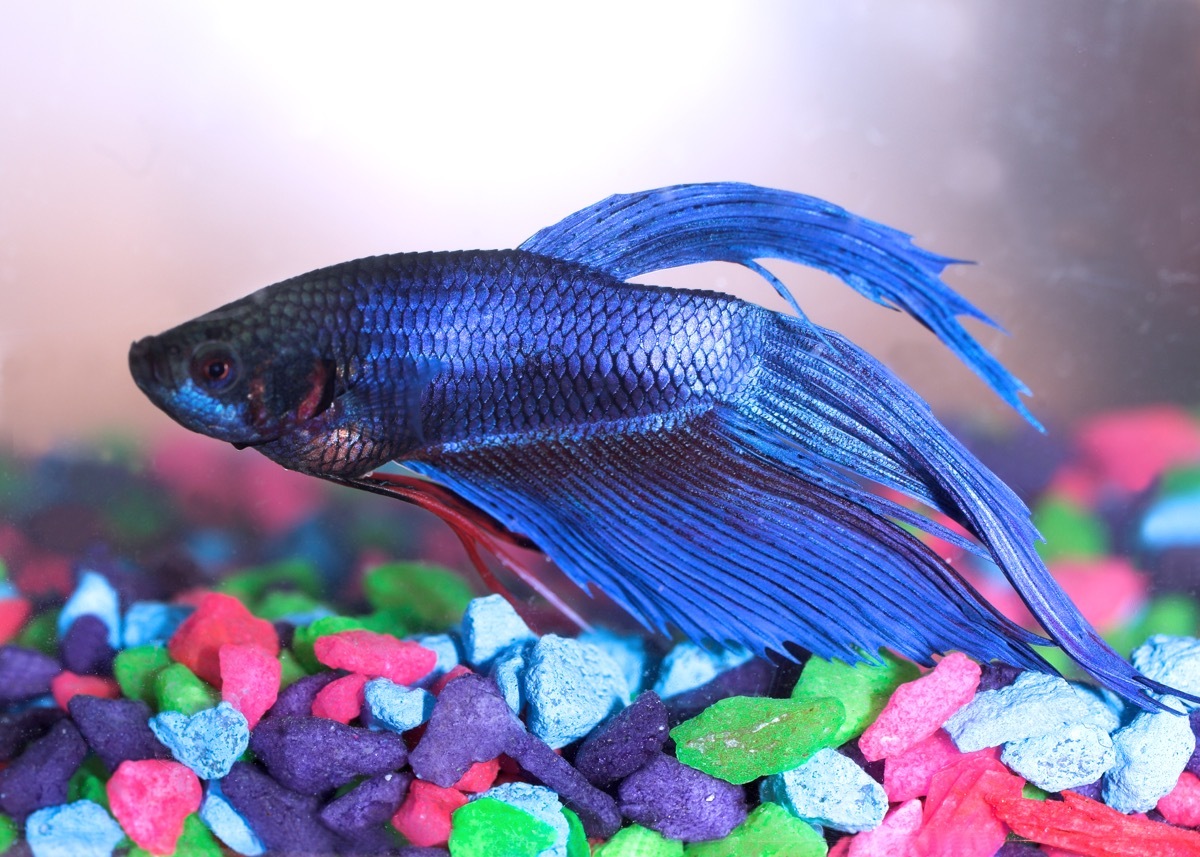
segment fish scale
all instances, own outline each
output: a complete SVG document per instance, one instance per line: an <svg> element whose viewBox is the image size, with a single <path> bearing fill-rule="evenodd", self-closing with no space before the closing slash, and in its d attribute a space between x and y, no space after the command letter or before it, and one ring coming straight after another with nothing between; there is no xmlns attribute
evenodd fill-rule
<svg viewBox="0 0 1200 857"><path fill-rule="evenodd" d="M1139 673L1104 643L1045 568L1035 548L1038 535L1022 502L951 435L916 393L879 362L837 333L810 323L783 283L756 260L778 258L830 271L870 300L911 314L1034 425L1019 396L1027 390L958 321L959 316L991 321L940 279L950 259L915 246L907 235L812 197L744 184L711 182L610 197L542 230L515 250L395 254L340 264L272 286L130 348L130 371L151 400L185 427L261 452L285 467L420 504L445 518L486 578L481 546L566 610L520 556L535 546L586 592L597 585L650 630L678 629L696 640L788 654L790 645L855 662L888 647L922 664L951 650L1032 669L1051 670L1033 647L1056 643L1097 682L1146 708L1162 708L1155 694L1180 693ZM763 276L800 315L790 317L728 296L626 282L654 271L708 261L740 263ZM913 526L996 563L1048 635L1036 635L1004 617L906 526ZM396 459L430 481L370 473ZM880 494L882 487L924 504L929 515ZM960 536L935 519L939 513L964 528Z"/></svg>

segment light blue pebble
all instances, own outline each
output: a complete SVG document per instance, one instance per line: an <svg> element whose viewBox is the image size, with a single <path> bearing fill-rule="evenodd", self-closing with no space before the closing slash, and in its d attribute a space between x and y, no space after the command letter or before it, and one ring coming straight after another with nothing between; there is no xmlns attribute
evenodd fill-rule
<svg viewBox="0 0 1200 857"><path fill-rule="evenodd" d="M1009 686L979 693L945 722L944 727L960 751L969 752L1051 733L1073 723L1077 723L1098 716L1093 705L1076 693L1063 678L1026 670Z"/></svg>
<svg viewBox="0 0 1200 857"><path fill-rule="evenodd" d="M525 702L522 686L527 663L528 651L532 646L528 643L518 643L498 654L492 663L489 674L496 682L510 709L516 714L520 714Z"/></svg>
<svg viewBox="0 0 1200 857"><path fill-rule="evenodd" d="M653 689L664 700L703 686L722 673L741 665L753 657L753 653L741 647L735 647L713 653L692 642L684 642L674 646L662 662L657 680Z"/></svg>
<svg viewBox="0 0 1200 857"><path fill-rule="evenodd" d="M21 596L21 594L11 582L6 578L0 578L0 598L8 598ZM0 563L0 572L3 572L3 565Z"/></svg>
<svg viewBox="0 0 1200 857"><path fill-rule="evenodd" d="M1196 746L1196 739L1191 729L1188 717L1166 712L1145 712L1139 715L1127 726L1119 730L1112 736L1117 761L1104 777L1103 798L1105 803L1123 813L1144 812L1154 807L1160 799L1172 790ZM1181 712L1185 709L1181 701L1171 696L1163 696L1161 702Z"/></svg>
<svg viewBox="0 0 1200 857"><path fill-rule="evenodd" d="M1140 525L1140 538L1143 545L1151 550L1161 550L1173 547L1195 546L1200 545L1200 493L1189 493L1163 498L1154 503L1145 514Z"/></svg>
<svg viewBox="0 0 1200 857"><path fill-rule="evenodd" d="M423 679L422 683L433 683L437 678L451 670L462 662L459 645L455 638L449 634L417 636L414 641L423 647L433 651L437 657L436 664L430 674Z"/></svg>
<svg viewBox="0 0 1200 857"><path fill-rule="evenodd" d="M600 647L555 635L545 635L529 651L522 685L527 711L526 719L529 730L552 748L560 748L586 735L614 710L623 706L629 695L623 672L618 664Z"/></svg>
<svg viewBox="0 0 1200 857"><path fill-rule="evenodd" d="M1125 704L1123 700L1105 689L1076 682L1070 682L1071 687L1087 708L1088 712L1082 723L1092 725L1108 735L1117 730L1124 722Z"/></svg>
<svg viewBox="0 0 1200 857"><path fill-rule="evenodd" d="M134 602L125 613L123 632L124 645L128 648L149 644L166 642L179 626L195 608L189 605L177 605L151 601Z"/></svg>
<svg viewBox="0 0 1200 857"><path fill-rule="evenodd" d="M485 597L473 599L465 611L462 622L462 636L465 659L470 666L476 669L486 666L496 655L516 642L537 639L534 634L506 600L497 594Z"/></svg>
<svg viewBox="0 0 1200 857"><path fill-rule="evenodd" d="M435 697L424 689L409 689L384 678L378 678L367 682L364 688L364 698L374 724L395 732L404 732L417 727L428 720L436 701Z"/></svg>
<svg viewBox="0 0 1200 857"><path fill-rule="evenodd" d="M73 803L46 807L31 814L26 821L25 836L34 857L109 857L125 835L120 826L102 806L90 800L82 800Z"/></svg>
<svg viewBox="0 0 1200 857"><path fill-rule="evenodd" d="M1192 637L1172 636L1158 634L1150 637L1132 653L1131 662L1146 677L1193 695L1200 695L1200 640Z"/></svg>
<svg viewBox="0 0 1200 857"><path fill-rule="evenodd" d="M228 774L232 766L248 747L250 734L246 718L227 702L221 702L218 706L198 712L190 717L176 711L165 711L149 719L149 726L157 738L170 749L175 759L192 769L199 778L207 780L218 779Z"/></svg>
<svg viewBox="0 0 1200 857"><path fill-rule="evenodd" d="M1075 724L1046 735L1005 744L1000 758L1005 765L1038 787L1049 792L1057 792L1095 782L1116 763L1116 755L1112 740L1105 731L1092 724Z"/></svg>
<svg viewBox="0 0 1200 857"><path fill-rule="evenodd" d="M566 857L569 826L566 817L562 811L562 805L556 793L546 787L515 782L494 787L474 798L477 799L485 797L494 799L524 811L554 828L556 835L555 843L539 853L536 857Z"/></svg>
<svg viewBox="0 0 1200 857"><path fill-rule="evenodd" d="M579 641L597 645L611 656L622 667L630 693L630 700L637 696L644 687L647 659L644 640L640 637L617 635L606 629L596 629L579 635Z"/></svg>
<svg viewBox="0 0 1200 857"><path fill-rule="evenodd" d="M286 622L296 627L304 627L323 618L336 615L334 611L327 607L323 606L317 606L305 612L293 613L280 617L280 621Z"/></svg>
<svg viewBox="0 0 1200 857"><path fill-rule="evenodd" d="M812 824L851 833L872 830L881 823L888 808L888 798L882 787L852 760L832 749L824 748L815 753L808 761L796 769L767 777L760 788L761 799L781 804L793 814Z"/></svg>
<svg viewBox="0 0 1200 857"><path fill-rule="evenodd" d="M95 615L103 621L108 630L108 644L115 649L121 649L121 619L118 593L104 576L92 571L84 571L81 575L74 591L64 605L57 619L57 632L61 640L75 620L84 615Z"/></svg>
<svg viewBox="0 0 1200 857"><path fill-rule="evenodd" d="M218 781L212 780L207 785L204 798L199 811L200 818L206 824L213 834L232 850L247 857L257 857L265 852L265 847L245 819L228 801L223 794Z"/></svg>

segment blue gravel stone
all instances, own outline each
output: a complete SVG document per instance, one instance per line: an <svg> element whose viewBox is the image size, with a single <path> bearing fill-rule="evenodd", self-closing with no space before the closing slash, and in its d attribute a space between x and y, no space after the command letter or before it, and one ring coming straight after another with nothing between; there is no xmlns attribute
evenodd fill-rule
<svg viewBox="0 0 1200 857"><path fill-rule="evenodd" d="M500 594L474 599L469 603L462 620L462 633L465 661L476 670L484 667L500 652L517 642L537 639L534 634L506 600Z"/></svg>
<svg viewBox="0 0 1200 857"><path fill-rule="evenodd" d="M1005 744L1000 759L1009 768L1043 790L1053 793L1084 786L1097 780L1116 763L1116 755L1112 740L1106 732L1091 724L1075 724L1045 735Z"/></svg>
<svg viewBox="0 0 1200 857"><path fill-rule="evenodd" d="M1095 716L1094 705L1083 698L1061 677L1026 670L1008 686L978 694L946 721L944 727L960 751L969 752L1051 733L1069 724L1085 721Z"/></svg>
<svg viewBox="0 0 1200 857"><path fill-rule="evenodd" d="M546 787L515 782L494 787L472 799L492 798L521 810L550 825L555 831L557 837L553 845L539 852L538 857L567 857L567 842L570 832L566 817L562 812L562 805L557 795Z"/></svg>
<svg viewBox="0 0 1200 857"><path fill-rule="evenodd" d="M423 647L433 651L438 658L433 671L420 682L432 684L438 678L451 670L462 662L462 656L459 644L453 635L447 634L417 636L414 641Z"/></svg>
<svg viewBox="0 0 1200 857"><path fill-rule="evenodd" d="M1103 795L1105 803L1123 813L1144 812L1154 807L1161 798L1173 789L1179 776L1196 747L1196 737L1193 733L1188 718L1168 712L1147 712L1139 715L1127 726L1119 730L1112 736L1117 761L1104 777ZM1161 699L1167 705L1182 711L1183 703L1174 697L1166 696Z"/></svg>
<svg viewBox="0 0 1200 857"><path fill-rule="evenodd" d="M200 818L216 837L232 850L247 857L257 857L265 852L265 846L251 828L248 822L228 801L221 790L219 781L213 780L207 783L204 798L199 811Z"/></svg>
<svg viewBox="0 0 1200 857"><path fill-rule="evenodd" d="M437 699L426 690L405 688L383 677L368 681L364 687L364 699L369 712L372 724L399 733L415 728L428 720Z"/></svg>
<svg viewBox="0 0 1200 857"><path fill-rule="evenodd" d="M796 769L767 777L760 786L762 800L778 803L800 818L813 824L851 833L871 830L879 826L888 808L888 798L881 785L850 759L834 750L826 748L818 751L806 762Z"/></svg>
<svg viewBox="0 0 1200 857"><path fill-rule="evenodd" d="M1159 634L1152 636L1132 653L1131 661L1146 677L1193 695L1200 695L1200 640L1192 637L1177 637Z"/></svg>
<svg viewBox="0 0 1200 857"><path fill-rule="evenodd" d="M525 642L513 645L498 654L493 660L488 673L495 681L511 710L519 715L525 706L523 682L527 666L528 654L532 644Z"/></svg>
<svg viewBox="0 0 1200 857"><path fill-rule="evenodd" d="M646 680L647 657L644 640L640 637L614 634L606 629L597 629L581 634L578 639L583 642L598 646L602 649L619 664L624 674L631 698L637 695L642 690Z"/></svg>
<svg viewBox="0 0 1200 857"><path fill-rule="evenodd" d="M165 643L183 621L195 608L189 605L177 605L151 601L140 601L132 604L125 614L123 630L123 641L126 648L156 643Z"/></svg>
<svg viewBox="0 0 1200 857"><path fill-rule="evenodd" d="M125 835L120 826L104 808L93 801L82 800L70 804L50 806L33 813L26 822L25 836L34 857L110 857Z"/></svg>
<svg viewBox="0 0 1200 857"><path fill-rule="evenodd" d="M621 667L599 647L555 635L545 635L530 650L524 677L523 688L528 711L526 721L530 732L556 750L585 736L615 709L621 707L630 697Z"/></svg>
<svg viewBox="0 0 1200 857"><path fill-rule="evenodd" d="M1141 522L1139 535L1143 546L1153 550L1200 545L1200 493L1185 493L1158 499L1146 512Z"/></svg>
<svg viewBox="0 0 1200 857"><path fill-rule="evenodd" d="M246 750L249 744L250 732L245 717L226 701L215 707L198 712L190 717L176 711L164 711L152 718L149 724L155 736L170 749L175 759L192 769L200 779L218 779L227 775L236 761Z"/></svg>
<svg viewBox="0 0 1200 857"><path fill-rule="evenodd" d="M749 650L737 647L714 653L690 642L684 642L675 646L664 659L660 667L658 678L653 689L661 699L666 700L709 683L721 673L743 664L754 656Z"/></svg>
<svg viewBox="0 0 1200 857"><path fill-rule="evenodd" d="M74 591L62 608L57 620L58 636L62 638L77 618L84 615L95 615L103 621L108 631L108 643L114 649L120 649L122 644L121 627L121 614L118 594L107 578L93 571L84 571L80 576Z"/></svg>

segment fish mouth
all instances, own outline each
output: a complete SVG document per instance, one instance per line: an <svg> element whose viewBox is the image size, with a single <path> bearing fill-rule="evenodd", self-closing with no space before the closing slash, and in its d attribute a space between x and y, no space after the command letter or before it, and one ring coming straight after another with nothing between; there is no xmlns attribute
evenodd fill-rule
<svg viewBox="0 0 1200 857"><path fill-rule="evenodd" d="M135 382L142 391L157 403L162 390L177 388L178 384L172 368L172 355L169 348L163 345L157 337L149 336L132 343L129 353L129 368Z"/></svg>

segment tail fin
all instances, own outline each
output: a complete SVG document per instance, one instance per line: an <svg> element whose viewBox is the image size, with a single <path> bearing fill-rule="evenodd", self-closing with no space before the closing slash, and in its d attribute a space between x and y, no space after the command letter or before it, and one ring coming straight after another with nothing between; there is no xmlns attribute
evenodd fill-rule
<svg viewBox="0 0 1200 857"><path fill-rule="evenodd" d="M1021 500L950 435L920 398L882 365L832 330L814 331L794 318L771 315L772 331L766 335L760 375L736 403L742 436L752 438L755 451L764 458L800 466L814 457L834 463L826 473L839 482L838 493L861 490L856 475L905 493L948 515L982 543L1052 640L1099 683L1144 706L1161 707L1147 692L1180 693L1145 677L1106 644L1049 573L1034 547L1039 537Z"/></svg>
<svg viewBox="0 0 1200 857"><path fill-rule="evenodd" d="M1019 398L1030 391L978 343L959 322L957 316L969 316L997 328L997 324L942 282L939 275L955 260L916 247L907 234L863 218L815 197L739 183L685 184L610 198L577 212L532 236L520 249L591 266L624 280L649 272L707 261L740 262L765 276L755 259L776 258L802 263L836 275L861 294L879 304L905 311L930 329L1008 403L1034 425L1040 427ZM768 276L768 281L798 310L798 305L779 280Z"/></svg>

